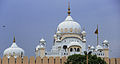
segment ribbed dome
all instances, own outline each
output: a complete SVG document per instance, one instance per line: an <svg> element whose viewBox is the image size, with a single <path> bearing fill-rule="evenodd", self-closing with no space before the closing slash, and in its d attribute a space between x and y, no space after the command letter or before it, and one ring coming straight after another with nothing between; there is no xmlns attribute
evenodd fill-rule
<svg viewBox="0 0 120 64"><path fill-rule="evenodd" d="M5 56L18 56L16 57L20 56L23 56L24 54L24 50L16 45L16 43L14 43L11 45L12 46L6 49L5 50L3 54Z"/></svg>
<svg viewBox="0 0 120 64"><path fill-rule="evenodd" d="M80 23L75 22L72 18L71 16L66 16L68 17L64 20L66 21L64 21L58 25L57 31L58 30L62 33L80 33L81 27L79 24Z"/></svg>

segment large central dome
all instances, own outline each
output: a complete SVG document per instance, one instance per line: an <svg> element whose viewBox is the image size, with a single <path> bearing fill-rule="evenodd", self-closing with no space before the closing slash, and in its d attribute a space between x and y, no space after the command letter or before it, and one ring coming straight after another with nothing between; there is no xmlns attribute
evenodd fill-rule
<svg viewBox="0 0 120 64"><path fill-rule="evenodd" d="M81 29L81 25L80 27L79 23L75 22L70 15L71 11L70 13L70 5L68 5L68 15L64 21L58 25L57 30L58 31L61 33L80 33Z"/></svg>
<svg viewBox="0 0 120 64"><path fill-rule="evenodd" d="M62 33L80 33L81 29L81 25L80 27L79 23L75 22L70 15L68 15L65 20L66 21L61 22L58 26L57 30L61 32Z"/></svg>

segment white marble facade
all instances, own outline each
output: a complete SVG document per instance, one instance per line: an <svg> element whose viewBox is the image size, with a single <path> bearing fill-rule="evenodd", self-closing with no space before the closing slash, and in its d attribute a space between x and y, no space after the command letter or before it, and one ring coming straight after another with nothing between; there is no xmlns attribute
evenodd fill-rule
<svg viewBox="0 0 120 64"><path fill-rule="evenodd" d="M94 54L100 57L109 57L108 52L109 54L108 42L106 39L103 43L103 46L97 45L96 47L92 46L87 46L86 48L86 33L84 28L82 31L80 24L75 21L74 21L69 12L70 12L70 9L68 9L68 15L65 20L58 25L56 33L54 35L54 40L53 45L51 51L46 51L46 46L45 48L46 42L43 38L40 40L40 44L36 47L35 52L36 56L42 56L40 57L48 56L46 57L52 56L57 57L55 56L60 56L60 57L64 56L68 56L74 54L81 54L83 55L86 50L92 51L92 54Z"/></svg>

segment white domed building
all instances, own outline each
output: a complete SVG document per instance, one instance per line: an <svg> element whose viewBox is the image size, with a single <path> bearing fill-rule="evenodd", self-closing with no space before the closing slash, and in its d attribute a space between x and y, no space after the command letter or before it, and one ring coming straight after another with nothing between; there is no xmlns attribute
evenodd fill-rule
<svg viewBox="0 0 120 64"><path fill-rule="evenodd" d="M41 40L44 40L42 39L40 40L40 44L37 46L35 52L36 50L35 54L36 52L36 56L42 56L43 58L43 54L45 56L68 56L74 54L84 54L84 52L86 49L86 41L85 37L86 33L85 30L83 33L81 27L79 23L73 20L73 19L70 15L70 8L68 8L68 15L65 20L58 25L56 33L54 35L54 40L53 44L54 43L50 52L46 51L45 49L45 45L44 43L43 45ZM45 41L44 42L45 44Z"/></svg>
<svg viewBox="0 0 120 64"><path fill-rule="evenodd" d="M16 43L15 42L15 36L12 44L9 48L8 48L4 50L3 56L10 58L11 57L16 57L14 58L19 57L23 57L24 55L24 50L22 48L18 47Z"/></svg>
<svg viewBox="0 0 120 64"><path fill-rule="evenodd" d="M54 56L54 57L58 56L62 57L63 56L68 56L74 54L82 54L83 56L84 52L84 51L88 50L86 48L86 32L84 28L82 31L80 24L74 20L73 19L70 14L70 6L68 9L68 15L65 20L58 25L56 33L54 35L54 40L53 45L51 51L47 51L45 45L46 45L46 41L43 39L40 40L40 44L38 45L37 46L35 50L36 57L37 56L43 57L45 56L49 57L50 56ZM95 48L93 47L95 46L90 47L90 51L94 52L96 52L92 54L94 54L99 52L100 50L101 52L101 48L103 50L104 48L99 45ZM106 53L108 53L107 51Z"/></svg>

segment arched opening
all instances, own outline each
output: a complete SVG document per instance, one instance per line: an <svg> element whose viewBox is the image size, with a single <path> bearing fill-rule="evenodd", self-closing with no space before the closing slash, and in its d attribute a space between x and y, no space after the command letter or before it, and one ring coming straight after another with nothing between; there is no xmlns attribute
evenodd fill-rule
<svg viewBox="0 0 120 64"><path fill-rule="evenodd" d="M77 48L77 52L80 52L80 50L81 49Z"/></svg>
<svg viewBox="0 0 120 64"><path fill-rule="evenodd" d="M66 33L68 30L67 28L64 29Z"/></svg>
<svg viewBox="0 0 120 64"><path fill-rule="evenodd" d="M23 57L23 52L21 52L21 57Z"/></svg>
<svg viewBox="0 0 120 64"><path fill-rule="evenodd" d="M71 27L70 30L71 33L73 31Z"/></svg>
<svg viewBox="0 0 120 64"><path fill-rule="evenodd" d="M74 49L70 48L70 52L74 51L72 50Z"/></svg>
<svg viewBox="0 0 120 64"><path fill-rule="evenodd" d="M65 51L66 53L67 45L64 45L63 48Z"/></svg>

